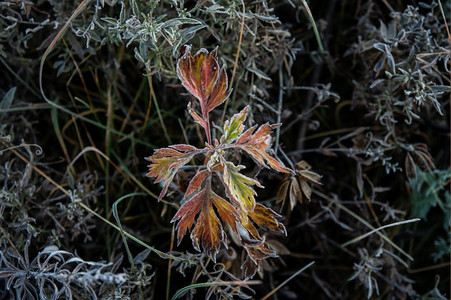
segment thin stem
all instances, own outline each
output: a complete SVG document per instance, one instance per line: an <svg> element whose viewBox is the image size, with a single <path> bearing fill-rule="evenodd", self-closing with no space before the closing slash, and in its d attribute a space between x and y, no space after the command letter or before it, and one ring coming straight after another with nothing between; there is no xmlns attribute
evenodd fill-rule
<svg viewBox="0 0 451 300"><path fill-rule="evenodd" d="M245 17L246 9L245 4L243 0L241 0L242 8L242 18L241 22L240 33L238 43L238 47L235 59L234 66L232 73L232 76L230 82L230 87L228 88L232 89L233 87L236 70L238 63L241 48L244 29ZM227 98L225 102L224 107L221 118L221 125L224 121L225 115L230 97L228 98Z"/></svg>
<svg viewBox="0 0 451 300"><path fill-rule="evenodd" d="M342 247L346 247L349 245L359 241L373 234L374 233L384 229L387 228L391 227L405 224L409 223L416 222L420 221L422 219L416 218L412 219L397 222L390 224L388 224L372 230L351 240L340 245Z"/></svg>
<svg viewBox="0 0 451 300"><path fill-rule="evenodd" d="M282 67L280 67L279 70L279 86L280 84L279 93L279 98L277 110L277 122L275 123L279 124L281 123L281 119L283 102L283 74ZM280 127L276 127L276 134L275 148L274 150L276 156L279 149L280 131Z"/></svg>
<svg viewBox="0 0 451 300"><path fill-rule="evenodd" d="M309 20L312 25L314 32L318 45L319 50L322 55L325 52L324 49L320 36L319 32L317 28L316 23L311 12L309 7L306 1L305 0L301 0L306 10Z"/></svg>
<svg viewBox="0 0 451 300"><path fill-rule="evenodd" d="M204 120L206 123L206 128L205 128L207 139L207 143L211 145L212 144L211 137L211 133L209 117L208 113L207 112L204 116Z"/></svg>
<svg viewBox="0 0 451 300"><path fill-rule="evenodd" d="M251 280L247 281L219 281L200 283L190 285L183 288L177 291L171 299L171 300L175 300L176 299L185 292L199 287L223 286L230 286L235 285L240 286L257 285L262 284L262 282L258 280Z"/></svg>
<svg viewBox="0 0 451 300"><path fill-rule="evenodd" d="M315 263L315 261L312 261L312 262L302 268L293 274L286 280L279 285L274 289L262 298L260 299L262 300L266 300L281 288L294 278L300 274Z"/></svg>
<svg viewBox="0 0 451 300"><path fill-rule="evenodd" d="M211 139L211 131L210 127L209 114L206 108L206 104L208 100L209 99L204 99L204 96L203 98L200 102L201 106L202 116L203 119L206 124L206 128L204 128L206 133L207 138L207 142L210 146L212 144Z"/></svg>

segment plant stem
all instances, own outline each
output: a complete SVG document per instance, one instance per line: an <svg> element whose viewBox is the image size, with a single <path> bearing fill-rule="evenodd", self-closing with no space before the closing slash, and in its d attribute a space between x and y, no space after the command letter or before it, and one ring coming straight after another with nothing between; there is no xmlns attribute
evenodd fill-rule
<svg viewBox="0 0 451 300"><path fill-rule="evenodd" d="M206 132L207 139L207 143L210 145L212 144L211 137L211 131L210 127L209 114L207 110L206 106L208 99L205 99L205 97L201 97L203 98L201 102L200 100L202 115L202 117L206 124L205 132Z"/></svg>
<svg viewBox="0 0 451 300"><path fill-rule="evenodd" d="M309 20L312 25L316 39L318 44L319 51L322 55L325 52L320 36L319 32L312 14L308 5L306 1L304 0L302 0L302 4L303 4L306 10Z"/></svg>

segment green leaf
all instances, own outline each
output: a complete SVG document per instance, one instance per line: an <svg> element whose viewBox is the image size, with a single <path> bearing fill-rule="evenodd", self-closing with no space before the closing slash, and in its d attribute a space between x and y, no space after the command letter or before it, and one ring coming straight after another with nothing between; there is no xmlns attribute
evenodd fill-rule
<svg viewBox="0 0 451 300"><path fill-rule="evenodd" d="M244 211L252 211L255 206L255 199L256 191L250 186L255 185L259 187L262 187L259 182L238 172L246 167L241 165L235 166L233 163L225 161L225 164L223 178L224 182L227 187L231 197L239 204Z"/></svg>
<svg viewBox="0 0 451 300"><path fill-rule="evenodd" d="M232 116L232 118L224 123L224 132L220 140L221 144L227 144L231 143L237 139L242 133L244 131L244 127L243 123L246 119L249 106L246 106L242 111Z"/></svg>

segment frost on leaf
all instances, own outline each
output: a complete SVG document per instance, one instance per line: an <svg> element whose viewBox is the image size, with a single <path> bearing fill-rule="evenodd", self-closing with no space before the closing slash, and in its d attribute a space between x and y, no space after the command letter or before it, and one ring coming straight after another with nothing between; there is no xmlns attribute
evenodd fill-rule
<svg viewBox="0 0 451 300"><path fill-rule="evenodd" d="M185 193L185 198L186 198L192 194L194 192L201 189L201 186L205 179L208 174L209 176L209 172L207 170L203 170L199 172L191 179L191 180Z"/></svg>
<svg viewBox="0 0 451 300"><path fill-rule="evenodd" d="M246 279L252 278L255 274L260 268L260 262L270 257L278 257L274 250L271 249L267 243L263 239L261 244L254 246L243 246L246 250L248 255L245 260L241 267L243 271L245 280Z"/></svg>
<svg viewBox="0 0 451 300"><path fill-rule="evenodd" d="M158 200L162 199L166 193L168 188L179 168L188 163L196 153L197 148L189 145L174 145L169 148L164 148L155 150L154 154L149 157L144 158L152 163L148 166L150 171L145 175L148 177L156 177L155 183L163 182L163 188L159 196Z"/></svg>
<svg viewBox="0 0 451 300"><path fill-rule="evenodd" d="M222 243L227 247L228 243L225 229L228 228L236 234L247 255L242 267L246 278L252 277L259 268L262 260L277 255L266 242L265 237L260 235L258 228L287 234L284 225L278 221L280 216L272 210L256 202L254 186L263 188L258 181L241 173L244 166L235 164L227 159L233 157L233 152L244 151L258 164L294 176L293 172L269 154L272 130L280 126L267 124L245 130L245 123L249 109L249 105L224 123L222 135L219 140L213 138L209 113L224 102L230 95L226 70L218 64L217 49L209 52L203 48L191 56L191 47L185 47L177 62L177 74L183 85L199 102L201 111L195 111L189 102L187 109L193 120L205 130L207 141L203 150L190 145L180 144L156 150L152 156L146 158L150 163L147 177L155 177L155 182L163 185L159 200L165 195L176 174L183 172L179 169L187 164L198 154L203 154L203 163L189 182L185 192L181 206L171 221L176 223L178 245L189 231L194 249L205 252L214 262ZM315 182L314 173L304 170L302 174Z"/></svg>
<svg viewBox="0 0 451 300"><path fill-rule="evenodd" d="M225 121L224 126L224 131L223 135L220 140L221 144L226 144L230 143L234 141L241 135L244 130L244 126L243 123L246 119L249 106L246 106L241 112L236 114L229 120Z"/></svg>
<svg viewBox="0 0 451 300"><path fill-rule="evenodd" d="M269 229L274 231L278 231L286 234L286 230L283 224L278 222L277 218L280 218L281 216L270 209L262 205L257 203L253 211L249 212L249 217L259 226L264 229Z"/></svg>
<svg viewBox="0 0 451 300"><path fill-rule="evenodd" d="M270 167L280 172L285 173L291 173L291 170L285 167L278 161L273 157L266 152L270 148L271 137L270 135L273 129L277 128L280 124L275 124L271 125L267 123L259 127L255 134L254 132L257 126L254 126L245 131L241 136L239 136L235 144L240 148L247 152L255 161L265 167Z"/></svg>
<svg viewBox="0 0 451 300"><path fill-rule="evenodd" d="M228 80L225 68L224 67L220 68L217 57L217 48L209 53L206 49L200 49L193 57L191 54L191 47L187 46L184 53L177 62L177 74L183 85L186 89L200 101L203 115L207 114L226 100L232 91L228 89Z"/></svg>
<svg viewBox="0 0 451 300"><path fill-rule="evenodd" d="M188 107L187 108L190 115L192 116L196 123L197 123L203 127L205 131L209 127L207 126L207 122L194 111L191 107L191 103L192 102L188 103Z"/></svg>
<svg viewBox="0 0 451 300"><path fill-rule="evenodd" d="M196 179L197 175L192 180L200 180L201 177L204 184L200 191L183 204L179 210L173 218L171 222L179 221L176 227L178 232L177 235L178 245L180 243L187 230L191 229L194 224L195 225L191 232L191 238L195 249L201 252L201 244L203 250L214 261L219 250L221 241L226 244L226 236L221 222L216 213L217 211L223 222L230 225L232 229L236 228L236 223L238 216L235 207L211 190L211 178L201 175ZM200 184L191 182L190 187L194 185L201 187L202 181ZM196 222L195 220L197 215L199 215Z"/></svg>
<svg viewBox="0 0 451 300"><path fill-rule="evenodd" d="M255 206L255 199L256 191L250 186L255 185L259 187L262 187L259 182L238 172L245 167L241 165L236 166L230 162L225 162L224 173L223 178L232 199L236 201L241 207L245 211L252 211Z"/></svg>
<svg viewBox="0 0 451 300"><path fill-rule="evenodd" d="M225 233L223 230L221 223L216 215L211 202L209 198L205 198L203 201L203 208L201 212L194 228L191 234L191 238L193 242L193 245L196 250L200 251L200 243L202 243L202 248L213 261L216 261L216 254L218 253L220 246L220 242L225 239ZM209 194L205 196L212 196Z"/></svg>
<svg viewBox="0 0 451 300"><path fill-rule="evenodd" d="M321 185L321 175L311 171L311 166L305 161L301 161L296 164L295 175L286 174L284 179L280 188L277 195L277 199L276 203L282 202L288 198L290 202L290 209L292 210L295 206L298 201L301 203L303 202L303 194L310 202L312 191L311 184Z"/></svg>

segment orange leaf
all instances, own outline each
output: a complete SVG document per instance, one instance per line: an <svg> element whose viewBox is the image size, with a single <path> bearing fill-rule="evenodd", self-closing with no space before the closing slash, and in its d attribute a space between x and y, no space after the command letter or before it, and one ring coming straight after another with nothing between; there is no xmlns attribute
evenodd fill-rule
<svg viewBox="0 0 451 300"><path fill-rule="evenodd" d="M193 247L200 252L200 242L202 243L202 247L209 257L216 263L216 254L218 253L221 241L225 240L225 234L222 228L221 222L219 220L208 198L204 198L203 208L201 212L194 228L191 234L191 238L193 243Z"/></svg>
<svg viewBox="0 0 451 300"><path fill-rule="evenodd" d="M208 170L203 170L199 172L191 179L191 180L185 193L185 198L187 197L197 190L199 190L206 177L209 173Z"/></svg>
<svg viewBox="0 0 451 300"><path fill-rule="evenodd" d="M239 217L235 207L224 199L211 190L211 172L207 170L203 170L194 177L191 182L186 194L189 195L200 189L200 191L183 204L172 220L171 222L179 221L176 227L178 231L177 236L178 243L179 245L187 230L194 226L190 235L195 249L201 252L201 245L204 252L206 252L214 262L219 249L221 241L227 244L227 238L221 222L217 216L216 211L223 221L230 225L233 230L237 231L236 224ZM197 214L199 214L197 220L195 220ZM205 187L201 188L203 182Z"/></svg>
<svg viewBox="0 0 451 300"><path fill-rule="evenodd" d="M208 101L206 108L206 112L209 112L224 102L229 96L231 92L231 90L227 91L228 87L228 80L225 68L223 67L222 66L219 76L219 78L216 83L213 90L212 91L210 99Z"/></svg>
<svg viewBox="0 0 451 300"><path fill-rule="evenodd" d="M177 65L177 74L183 85L189 92L201 101L203 100L202 94L201 81L201 77L202 67L204 63L205 55L209 52L205 49L201 49L193 56L191 56L191 46L186 47L184 55L178 60Z"/></svg>
<svg viewBox="0 0 451 300"><path fill-rule="evenodd" d="M263 240L259 234L258 231L252 223L250 219L248 218L247 213L242 210L239 211L240 215L240 223L237 223L237 228L239 236L243 245L254 246L260 245L261 244Z"/></svg>
<svg viewBox="0 0 451 300"><path fill-rule="evenodd" d="M188 150L181 152L175 149L169 148L164 148L156 150L152 156L144 158L152 163L148 166L150 171L145 175L148 177L156 177L155 183L163 182L163 188L159 196L158 200L161 200L166 193L168 188L179 168L184 165L188 163L197 152L197 148L191 146L185 145L175 145L174 148L184 149Z"/></svg>
<svg viewBox="0 0 451 300"><path fill-rule="evenodd" d="M270 135L273 129L277 128L280 124L275 124L271 125L267 123L263 125L254 133L256 126L253 127L244 132L237 140L235 144L239 147L245 151L258 163L265 167L270 167L280 172L285 173L293 173L290 169L285 167L278 161L266 152L270 148L271 137Z"/></svg>
<svg viewBox="0 0 451 300"><path fill-rule="evenodd" d="M200 49L193 57L191 54L191 47L187 46L183 55L178 59L177 66L177 74L183 85L186 89L200 101L202 112L204 116L227 99L231 91L227 91L228 87L228 81L225 66L220 69L217 57L217 48L209 53L206 49Z"/></svg>
<svg viewBox="0 0 451 300"><path fill-rule="evenodd" d="M276 218L280 218L281 216L270 209L262 205L257 203L253 211L248 212L249 217L259 226L264 229L269 229L275 231L283 232L286 236L286 230L283 224L278 222Z"/></svg>
<svg viewBox="0 0 451 300"><path fill-rule="evenodd" d="M254 262L265 259L269 257L277 257L277 255L274 250L271 249L268 244L264 241L259 245L257 246L245 246L245 250L246 249L249 256Z"/></svg>
<svg viewBox="0 0 451 300"><path fill-rule="evenodd" d="M212 192L211 199L217 211L223 222L227 223L236 233L237 231L236 223L239 217L237 212L234 206L224 199L216 194L217 193Z"/></svg>

